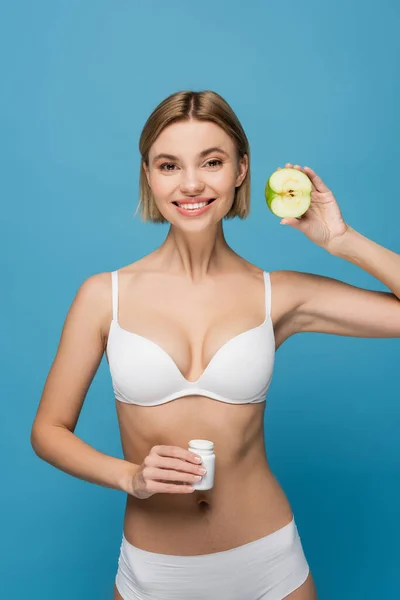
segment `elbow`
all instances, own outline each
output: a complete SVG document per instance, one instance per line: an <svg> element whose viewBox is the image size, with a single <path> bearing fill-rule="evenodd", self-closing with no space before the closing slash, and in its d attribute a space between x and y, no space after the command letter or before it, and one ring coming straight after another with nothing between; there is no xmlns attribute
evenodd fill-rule
<svg viewBox="0 0 400 600"><path fill-rule="evenodd" d="M48 441L51 437L52 425L35 422L31 430L30 441L33 450L38 457L44 459L45 451L46 446Z"/></svg>
<svg viewBox="0 0 400 600"><path fill-rule="evenodd" d="M40 457L40 444L41 434L40 430L38 426L34 424L31 430L30 441L31 446L36 455Z"/></svg>
<svg viewBox="0 0 400 600"><path fill-rule="evenodd" d="M31 430L30 441L32 448L37 456L43 460L48 461L48 458L52 453L59 440L59 435L60 431L70 430L67 427L51 423L46 423L35 421Z"/></svg>

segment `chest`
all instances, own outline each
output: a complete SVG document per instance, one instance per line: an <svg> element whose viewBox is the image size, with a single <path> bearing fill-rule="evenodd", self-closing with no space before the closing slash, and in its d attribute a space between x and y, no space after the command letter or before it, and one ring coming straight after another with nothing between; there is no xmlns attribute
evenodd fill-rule
<svg viewBox="0 0 400 600"><path fill-rule="evenodd" d="M258 330L265 324L269 315L270 299L266 293L266 281L260 278L256 280L249 279L226 281L222 283L210 282L205 286L190 288L180 285L166 285L161 281L148 281L145 285L137 286L133 294L127 289L119 294L118 311L118 322L113 324L119 334L125 335L126 345L144 343L141 349L144 353L146 342L151 342L150 350L160 350L170 359L184 379L189 382L197 382L215 357L232 343L244 342L251 337L256 344ZM130 332L135 339L126 337ZM254 332L254 336L243 336Z"/></svg>

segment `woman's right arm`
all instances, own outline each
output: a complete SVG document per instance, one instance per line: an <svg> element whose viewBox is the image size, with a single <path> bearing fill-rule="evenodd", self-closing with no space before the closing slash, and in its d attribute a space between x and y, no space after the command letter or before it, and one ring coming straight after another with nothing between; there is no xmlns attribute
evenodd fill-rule
<svg viewBox="0 0 400 600"><path fill-rule="evenodd" d="M130 482L141 466L99 452L75 435L74 431L88 390L101 361L105 347L104 324L111 313L111 273L100 273L87 278L79 289L70 307L64 324L57 352L46 380L36 416L31 431L31 444L37 456L61 470L89 482L127 492L131 489Z"/></svg>

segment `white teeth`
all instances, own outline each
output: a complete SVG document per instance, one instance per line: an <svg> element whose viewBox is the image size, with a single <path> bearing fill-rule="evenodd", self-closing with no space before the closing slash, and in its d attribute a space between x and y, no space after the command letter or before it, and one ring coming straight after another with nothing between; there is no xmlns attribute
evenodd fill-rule
<svg viewBox="0 0 400 600"><path fill-rule="evenodd" d="M207 205L209 203L207 202L202 202L204 203L188 204L179 204L179 207L186 209L192 210L201 208Z"/></svg>

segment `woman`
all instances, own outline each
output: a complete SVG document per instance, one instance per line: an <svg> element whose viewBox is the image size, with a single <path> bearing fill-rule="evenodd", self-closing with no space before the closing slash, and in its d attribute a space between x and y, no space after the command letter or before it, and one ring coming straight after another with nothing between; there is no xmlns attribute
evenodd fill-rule
<svg viewBox="0 0 400 600"><path fill-rule="evenodd" d="M93 275L82 284L67 315L56 357L48 376L32 431L32 444L38 456L74 476L128 493L114 598L132 599L271 600L316 600L316 590L287 497L268 466L264 442L265 397L272 378L275 351L291 334L310 331L365 337L400 337L400 257L357 233L344 222L334 196L312 169L294 165L309 176L313 185L311 207L301 219L283 219L332 254L354 262L385 283L394 293L363 290L330 278L292 271L265 272L236 254L225 241L222 220L249 215L250 192L249 149L247 138L234 112L219 94L209 91L197 92L183 91L166 98L149 117L141 136L141 213L144 221L170 223L168 234L161 246L140 260L112 272ZM106 456L87 445L73 434L86 393L105 351L109 365L117 404L124 460ZM204 492L190 487L201 471L188 447L189 439L209 439L215 443L216 465L214 487Z"/></svg>

